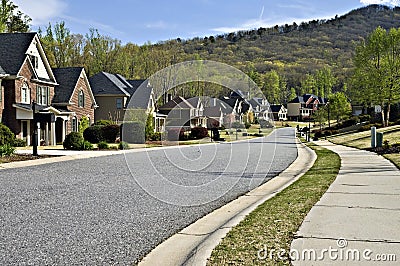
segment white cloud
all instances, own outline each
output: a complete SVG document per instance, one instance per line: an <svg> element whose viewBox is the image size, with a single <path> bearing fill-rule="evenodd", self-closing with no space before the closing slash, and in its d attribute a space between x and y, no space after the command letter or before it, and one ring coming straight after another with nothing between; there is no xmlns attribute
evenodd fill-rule
<svg viewBox="0 0 400 266"><path fill-rule="evenodd" d="M171 26L170 26L165 22L161 20L160 21L149 23L145 25L147 27L145 28L154 29L164 29L171 28Z"/></svg>
<svg viewBox="0 0 400 266"><path fill-rule="evenodd" d="M32 24L38 26L47 24L51 20L58 17L62 16L63 12L67 9L67 3L64 2L64 0L39 0L41 1L33 0L13 0L13 4L14 2L24 14L26 14L32 18Z"/></svg>
<svg viewBox="0 0 400 266"><path fill-rule="evenodd" d="M374 4L391 5L392 6L399 6L400 2L400 0L360 0L360 3L367 5Z"/></svg>

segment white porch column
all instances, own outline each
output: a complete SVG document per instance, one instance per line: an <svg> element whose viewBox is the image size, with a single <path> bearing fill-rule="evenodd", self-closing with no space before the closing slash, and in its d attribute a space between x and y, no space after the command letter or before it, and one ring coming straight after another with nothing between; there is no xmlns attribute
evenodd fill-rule
<svg viewBox="0 0 400 266"><path fill-rule="evenodd" d="M55 122L51 122L50 127L50 145L55 146L56 144L56 137Z"/></svg>
<svg viewBox="0 0 400 266"><path fill-rule="evenodd" d="M45 124L45 145L48 146L49 146L49 126L47 122Z"/></svg>
<svg viewBox="0 0 400 266"><path fill-rule="evenodd" d="M37 122L37 145L40 146L41 144L41 140L40 142L41 137L41 133L40 124L41 123ZM32 143L33 145L33 142Z"/></svg>
<svg viewBox="0 0 400 266"><path fill-rule="evenodd" d="M66 122L63 118L62 125L62 135L61 139L63 143L64 142L66 135Z"/></svg>

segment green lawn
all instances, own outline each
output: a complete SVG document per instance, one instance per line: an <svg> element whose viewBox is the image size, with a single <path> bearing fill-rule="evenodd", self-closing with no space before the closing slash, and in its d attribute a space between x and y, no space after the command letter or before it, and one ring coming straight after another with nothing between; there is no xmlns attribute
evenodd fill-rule
<svg viewBox="0 0 400 266"><path fill-rule="evenodd" d="M337 136L329 137L328 140L336 144L338 144L361 149L369 148L371 144L370 138L371 134L370 130L366 131L353 133L343 134ZM390 145L392 144L400 142L400 126L396 125L391 127L383 128L376 130L379 132L384 132L384 140L388 140Z"/></svg>
<svg viewBox="0 0 400 266"><path fill-rule="evenodd" d="M370 147L371 143L370 137L371 135L370 131L366 131L362 132L345 134L328 138L332 143L343 145L360 149L365 149ZM389 144L393 144L400 143L400 125L378 129L378 132L384 132L384 140L388 140ZM383 156L391 161L400 169L400 154L385 154Z"/></svg>
<svg viewBox="0 0 400 266"><path fill-rule="evenodd" d="M340 159L338 155L328 150L313 144L309 144L316 152L318 157L312 168L302 177L294 183L271 199L261 205L244 219L240 224L233 228L216 248L215 248L207 265L290 265L289 259L281 261L277 258L262 260L258 258L258 251L266 246L270 249L286 249L288 252L295 233L312 207L320 198L325 192L336 177L340 167Z"/></svg>

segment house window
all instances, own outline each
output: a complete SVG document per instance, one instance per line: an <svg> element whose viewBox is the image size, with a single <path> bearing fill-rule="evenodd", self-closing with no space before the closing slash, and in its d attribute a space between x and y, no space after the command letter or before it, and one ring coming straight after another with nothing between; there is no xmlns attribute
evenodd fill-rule
<svg viewBox="0 0 400 266"><path fill-rule="evenodd" d="M35 55L30 55L30 59L33 67L36 69L38 69L38 57L34 56Z"/></svg>
<svg viewBox="0 0 400 266"><path fill-rule="evenodd" d="M121 98L116 98L116 109L122 109L123 107L123 99Z"/></svg>
<svg viewBox="0 0 400 266"><path fill-rule="evenodd" d="M37 104L44 105L49 105L49 87L43 86L39 86L37 87L37 91L36 98Z"/></svg>
<svg viewBox="0 0 400 266"><path fill-rule="evenodd" d="M30 90L27 85L28 84L24 83L21 89L21 103L25 103L30 104Z"/></svg>
<svg viewBox="0 0 400 266"><path fill-rule="evenodd" d="M78 100L78 107L84 107L84 103L85 105L84 101L85 100L84 98L84 94L82 90L79 91Z"/></svg>
<svg viewBox="0 0 400 266"><path fill-rule="evenodd" d="M76 117L73 117L72 120L72 132L77 132L78 130L78 121Z"/></svg>

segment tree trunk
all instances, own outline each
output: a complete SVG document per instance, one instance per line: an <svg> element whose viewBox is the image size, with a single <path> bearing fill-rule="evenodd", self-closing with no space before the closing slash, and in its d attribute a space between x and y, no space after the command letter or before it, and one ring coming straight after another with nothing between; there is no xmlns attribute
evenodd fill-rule
<svg viewBox="0 0 400 266"><path fill-rule="evenodd" d="M388 105L386 112L386 123L385 121L386 126L390 126L389 125L390 112L391 106L389 102Z"/></svg>
<svg viewBox="0 0 400 266"><path fill-rule="evenodd" d="M385 122L385 113L384 108L382 103L381 110L382 125L384 127L386 127Z"/></svg>

